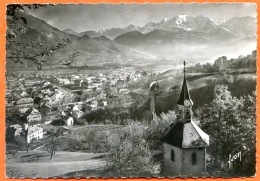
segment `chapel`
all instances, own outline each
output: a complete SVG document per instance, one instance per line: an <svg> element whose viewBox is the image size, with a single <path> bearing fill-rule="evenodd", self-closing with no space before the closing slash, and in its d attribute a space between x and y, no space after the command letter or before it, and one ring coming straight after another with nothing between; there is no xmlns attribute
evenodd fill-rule
<svg viewBox="0 0 260 181"><path fill-rule="evenodd" d="M190 97L189 91L185 75L185 61L184 64L184 75L181 93L177 103L177 118L162 137L164 153L163 175L167 177L171 177L202 176L206 171L206 147L209 146L209 136L193 121L192 116L192 109L193 103Z"/></svg>

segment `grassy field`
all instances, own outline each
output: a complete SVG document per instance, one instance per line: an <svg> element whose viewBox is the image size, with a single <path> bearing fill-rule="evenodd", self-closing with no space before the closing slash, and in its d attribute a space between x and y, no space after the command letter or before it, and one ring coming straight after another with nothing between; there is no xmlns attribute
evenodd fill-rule
<svg viewBox="0 0 260 181"><path fill-rule="evenodd" d="M70 128L71 133L67 135L63 135L58 141L57 151L53 158L54 159L50 159L50 153L47 152L44 146L38 149L41 150L35 150L27 152L25 151L18 151L15 155L9 154L6 155L6 176L12 178L40 178L59 177L64 176L69 177L82 176L80 175L75 175L75 173L88 173L87 176L93 177L100 175L103 169L106 164L105 159L105 155L108 153L104 153L104 149L101 143L98 150L93 148L89 151L84 143L85 138L84 135L86 132L90 133L94 132L96 136L97 135L106 134L114 131L128 128L127 126L117 125L94 125L76 126ZM52 129L54 126L49 125L49 129ZM92 145L96 142L94 139Z"/></svg>
<svg viewBox="0 0 260 181"><path fill-rule="evenodd" d="M29 153L23 152L19 152L15 155L6 155L6 176L10 178L44 178L55 177L69 173L73 172L84 171L92 171L98 169L102 169L105 165L104 153L99 153L95 154L93 153L71 152L66 152L60 151L55 154L52 160L50 158L50 154L45 151L35 151L29 151Z"/></svg>

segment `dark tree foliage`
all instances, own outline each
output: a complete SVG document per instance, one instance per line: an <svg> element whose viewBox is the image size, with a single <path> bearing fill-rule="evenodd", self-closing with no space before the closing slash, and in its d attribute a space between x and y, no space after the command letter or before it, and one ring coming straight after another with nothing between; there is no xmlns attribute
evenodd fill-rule
<svg viewBox="0 0 260 181"><path fill-rule="evenodd" d="M255 167L256 141L255 137L256 131L256 96L254 92L252 95L243 96L239 98L234 97L225 85L219 85L215 87L214 94L214 98L212 102L196 110L196 114L200 120L201 128L210 135L210 147L207 149L212 158L212 162L214 169L210 171L216 172L218 168L223 173L236 176L251 176L255 174ZM231 169L228 168L229 155L234 155L241 151L242 153L242 161L234 161Z"/></svg>
<svg viewBox="0 0 260 181"><path fill-rule="evenodd" d="M152 157L152 153L150 149L146 147L145 139L144 141L143 136L143 131L142 127L138 128L136 127L132 127L131 130L126 131L122 130L111 133L108 139L109 149L109 153L110 153L107 157L107 161L106 176L111 177L111 176L116 177L114 176L121 177L129 177L156 176L159 172L159 164L154 162Z"/></svg>
<svg viewBox="0 0 260 181"><path fill-rule="evenodd" d="M204 64L201 64L199 63L193 66L189 67L187 67L187 72L193 73L197 72L204 73L208 73L221 72L226 71L230 69L236 69L255 68L256 66L256 51L255 49L252 53L246 56L240 56L237 58L228 60L227 57L224 56L217 58L213 64L208 63Z"/></svg>
<svg viewBox="0 0 260 181"><path fill-rule="evenodd" d="M55 130L54 130L47 132L49 136L48 141L45 146L47 150L47 152L51 154L50 157L50 159L53 159L53 155L55 155L55 153L56 153L59 142L60 139L63 134L63 130L64 131L61 127L59 127Z"/></svg>
<svg viewBox="0 0 260 181"><path fill-rule="evenodd" d="M15 133L16 129L12 127L7 127L6 130L6 143L13 143L15 140Z"/></svg>
<svg viewBox="0 0 260 181"><path fill-rule="evenodd" d="M38 9L40 7L44 7L47 5L43 4L9 4L8 6L7 4L7 9L6 14L12 16L14 16L16 11L23 10L21 11L25 11L25 8L32 9ZM49 5L51 5L50 3Z"/></svg>

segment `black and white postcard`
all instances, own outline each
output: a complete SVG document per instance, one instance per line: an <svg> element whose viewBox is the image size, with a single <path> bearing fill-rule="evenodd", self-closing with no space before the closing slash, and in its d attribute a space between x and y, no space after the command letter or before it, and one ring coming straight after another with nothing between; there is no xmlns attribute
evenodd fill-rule
<svg viewBox="0 0 260 181"><path fill-rule="evenodd" d="M11 178L98 178L179 177L183 178L192 177L254 177L256 170L256 90L257 20L256 3L186 3L132 4L9 4L6 8L6 120L6 177Z"/></svg>

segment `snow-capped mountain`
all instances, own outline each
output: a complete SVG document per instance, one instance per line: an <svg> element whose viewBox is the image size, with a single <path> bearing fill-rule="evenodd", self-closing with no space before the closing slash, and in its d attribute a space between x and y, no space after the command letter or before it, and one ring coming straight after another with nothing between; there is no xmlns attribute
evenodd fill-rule
<svg viewBox="0 0 260 181"><path fill-rule="evenodd" d="M218 51L224 51L223 46L230 49L229 45L235 49L230 51L239 50L233 45L240 41L244 44L250 43L250 47L254 47L255 43L253 40L256 34L256 25L255 18L251 17L245 17L233 18L225 22L217 22L205 16L201 15L195 17L184 15L180 15L170 18L166 18L157 22L150 22L148 23L137 31L131 31L120 35L114 39L118 43L136 50L165 57L180 56L180 57L187 56L189 51L191 56L202 56L200 55L209 56Z"/></svg>
<svg viewBox="0 0 260 181"><path fill-rule="evenodd" d="M134 25L130 25L124 28L116 28L108 29L96 32L91 32L93 36L90 36L90 32L86 33L89 37L97 36L98 37L103 36L107 37L117 43L131 49L158 57L164 57L169 58L179 56L177 57L192 56L203 56L210 57L215 54L225 54L228 48L230 52L235 52L242 51L246 49L255 49L256 43L256 18L252 17L238 17L222 22L217 22L203 15L195 16L179 15L169 18L165 18L156 22L152 21L140 27ZM246 47L238 47L237 44L242 44Z"/></svg>
<svg viewBox="0 0 260 181"><path fill-rule="evenodd" d="M175 31L190 31L206 33L208 34L216 32L218 33L221 32L221 34L227 34L223 36L227 36L228 34L240 37L241 36L243 37L248 36L248 37L256 35L256 18L252 17L236 17L224 22L217 22L212 19L207 17L203 15L193 16L183 15L179 15L171 18L165 18L160 21L156 22L153 21L149 22L142 27L133 25L132 24L124 28L114 28L97 31L87 31L80 33L76 33L75 31L68 29L64 30L64 32L78 36L87 35L91 37L105 36L111 39L114 39L119 36L126 33L133 31L138 31L143 34L146 34L155 30Z"/></svg>
<svg viewBox="0 0 260 181"><path fill-rule="evenodd" d="M176 30L176 28L187 31L197 31L207 33L209 33L218 28L217 24L212 20L202 15L194 17L185 15L179 15L171 18L165 18L162 20L158 22L147 23L142 29L141 27L141 32L146 33L148 33L156 29L164 30L169 31Z"/></svg>
<svg viewBox="0 0 260 181"><path fill-rule="evenodd" d="M257 26L256 20L257 22L256 18L248 16L244 17L238 17L232 18L225 22L224 22L221 24L219 26L228 30L232 32L238 36L241 37L245 37L256 36L256 24Z"/></svg>

